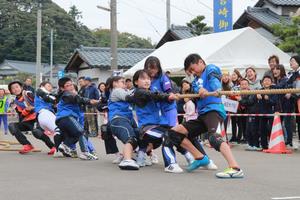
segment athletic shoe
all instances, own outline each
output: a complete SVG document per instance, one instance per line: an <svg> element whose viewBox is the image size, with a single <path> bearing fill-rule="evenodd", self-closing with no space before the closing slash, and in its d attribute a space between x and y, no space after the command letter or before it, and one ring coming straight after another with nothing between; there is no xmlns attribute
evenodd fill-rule
<svg viewBox="0 0 300 200"><path fill-rule="evenodd" d="M164 171L170 173L182 173L183 171L181 167L180 169L180 166L176 163L172 163L174 164L170 164L170 165L166 167Z"/></svg>
<svg viewBox="0 0 300 200"><path fill-rule="evenodd" d="M72 152L71 154L72 151L68 146L62 143L61 143L58 148L61 153L65 156L68 157L72 157Z"/></svg>
<svg viewBox="0 0 300 200"><path fill-rule="evenodd" d="M92 155L93 159L94 160L98 160L99 159L98 156L95 151L89 153Z"/></svg>
<svg viewBox="0 0 300 200"><path fill-rule="evenodd" d="M48 155L52 155L56 152L56 148L54 147L52 147L48 153Z"/></svg>
<svg viewBox="0 0 300 200"><path fill-rule="evenodd" d="M204 166L208 165L210 161L209 160L208 156L206 154L202 159L198 160L199 159L194 160L191 164L188 165L187 170L189 172L190 172L197 169L198 168L202 166Z"/></svg>
<svg viewBox="0 0 300 200"><path fill-rule="evenodd" d="M129 160L122 160L119 165L118 165L120 169L125 170L137 170L139 169L139 165L133 160L131 159L127 159Z"/></svg>
<svg viewBox="0 0 300 200"><path fill-rule="evenodd" d="M119 164L123 159L123 155L120 153L115 154L116 157L115 158L112 162L114 164Z"/></svg>
<svg viewBox="0 0 300 200"><path fill-rule="evenodd" d="M256 147L254 146L252 146L248 145L245 150L248 151L256 151Z"/></svg>
<svg viewBox="0 0 300 200"><path fill-rule="evenodd" d="M190 152L186 152L184 155L184 156L186 160L189 165L195 160L191 153Z"/></svg>
<svg viewBox="0 0 300 200"><path fill-rule="evenodd" d="M254 146L255 151L262 151L263 149L264 148Z"/></svg>
<svg viewBox="0 0 300 200"><path fill-rule="evenodd" d="M21 154L25 154L30 152L35 148L31 145L23 145L23 148L18 152Z"/></svg>
<svg viewBox="0 0 300 200"><path fill-rule="evenodd" d="M64 156L62 152L58 151L56 151L53 155L54 158L63 158Z"/></svg>
<svg viewBox="0 0 300 200"><path fill-rule="evenodd" d="M146 165L145 160L146 162L146 157L144 152L142 151L138 151L138 153L136 161L140 168L141 167L145 167Z"/></svg>
<svg viewBox="0 0 300 200"><path fill-rule="evenodd" d="M210 161L208 165L200 167L200 169L209 170L217 170L218 168L212 160L208 160Z"/></svg>
<svg viewBox="0 0 300 200"><path fill-rule="evenodd" d="M156 164L160 163L159 162L158 157L156 154L155 155L153 151L150 157L151 161L151 163Z"/></svg>
<svg viewBox="0 0 300 200"><path fill-rule="evenodd" d="M83 160L94 160L93 155L88 152L82 152L79 156L80 159Z"/></svg>
<svg viewBox="0 0 300 200"><path fill-rule="evenodd" d="M244 177L244 173L243 173L242 169L227 168L222 172L220 172L216 174L216 177L221 178L242 178Z"/></svg>

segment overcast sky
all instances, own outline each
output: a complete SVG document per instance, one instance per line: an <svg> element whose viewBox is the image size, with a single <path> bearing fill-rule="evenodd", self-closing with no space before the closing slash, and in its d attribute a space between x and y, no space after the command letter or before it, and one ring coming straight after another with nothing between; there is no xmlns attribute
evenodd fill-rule
<svg viewBox="0 0 300 200"><path fill-rule="evenodd" d="M164 34L166 30L166 0L117 0L117 21L118 31L132 33L141 37L150 38L152 42L158 42ZM110 13L106 11L96 8L96 5L100 5L104 7L109 7L109 0L52 0L58 5L68 11L71 5L75 5L82 13L82 17L81 22L91 29L100 28L110 28ZM213 0L171 0L171 24L180 25L184 25L198 15L203 15L206 17L205 22L212 26L213 22L213 14L212 10L213 4ZM258 0L233 0L233 21L235 21L244 11L248 6L253 6Z"/></svg>

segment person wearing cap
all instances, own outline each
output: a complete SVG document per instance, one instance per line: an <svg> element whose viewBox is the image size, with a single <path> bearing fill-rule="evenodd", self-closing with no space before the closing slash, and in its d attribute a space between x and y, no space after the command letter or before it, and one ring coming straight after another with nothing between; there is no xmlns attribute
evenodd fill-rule
<svg viewBox="0 0 300 200"><path fill-rule="evenodd" d="M91 77L85 77L85 83L84 96L85 98L94 99L99 99L100 97L99 91L98 90L94 83L92 83L92 81ZM88 135L91 136L97 136L98 134L98 128L97 119L97 115L87 115L86 118L88 126ZM86 112L89 113L96 113L97 108L91 105L87 105L86 108Z"/></svg>
<svg viewBox="0 0 300 200"><path fill-rule="evenodd" d="M15 95L14 103L16 106L16 112L18 113L19 121L10 123L8 127L11 134L15 136L18 141L24 147L18 153L23 154L31 152L34 148L31 143L27 140L26 136L21 131L31 131L34 137L41 140L51 149L55 146L48 136L44 134L44 130L38 126L37 128L33 128L36 121L36 114L34 111L34 94L30 91L24 91L22 82L16 81L12 81L14 82L9 83L8 88L11 94Z"/></svg>

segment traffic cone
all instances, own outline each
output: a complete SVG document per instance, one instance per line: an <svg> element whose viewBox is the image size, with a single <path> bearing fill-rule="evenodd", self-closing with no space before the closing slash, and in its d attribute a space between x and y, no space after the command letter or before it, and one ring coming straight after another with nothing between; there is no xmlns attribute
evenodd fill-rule
<svg viewBox="0 0 300 200"><path fill-rule="evenodd" d="M291 150L286 149L283 133L280 117L279 115L275 115L274 118L270 139L269 146L267 150L263 150L263 152L267 153L282 154L288 154L292 153Z"/></svg>

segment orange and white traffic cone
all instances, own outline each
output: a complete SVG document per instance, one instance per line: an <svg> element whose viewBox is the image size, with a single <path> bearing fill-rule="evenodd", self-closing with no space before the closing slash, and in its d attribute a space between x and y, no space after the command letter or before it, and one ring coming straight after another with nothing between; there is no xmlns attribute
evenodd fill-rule
<svg viewBox="0 0 300 200"><path fill-rule="evenodd" d="M274 118L270 139L269 146L267 150L263 150L263 152L267 153L282 154L288 154L292 153L291 150L286 149L283 133L280 117L279 115L275 115Z"/></svg>

